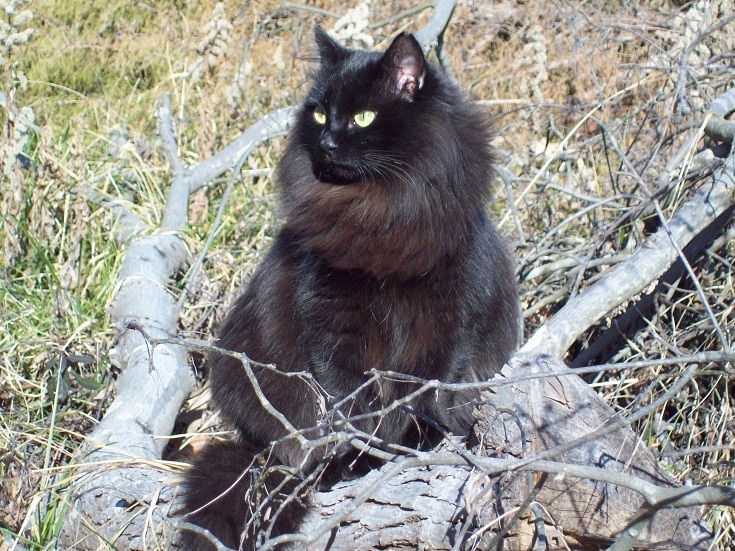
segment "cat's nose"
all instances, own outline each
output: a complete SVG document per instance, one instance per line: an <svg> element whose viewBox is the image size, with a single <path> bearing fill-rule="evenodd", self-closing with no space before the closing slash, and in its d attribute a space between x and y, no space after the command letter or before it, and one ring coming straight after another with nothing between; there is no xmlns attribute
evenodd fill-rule
<svg viewBox="0 0 735 551"><path fill-rule="evenodd" d="M320 147L323 152L329 154L333 153L337 148L338 146L334 138L331 134L325 134L322 138L320 142Z"/></svg>

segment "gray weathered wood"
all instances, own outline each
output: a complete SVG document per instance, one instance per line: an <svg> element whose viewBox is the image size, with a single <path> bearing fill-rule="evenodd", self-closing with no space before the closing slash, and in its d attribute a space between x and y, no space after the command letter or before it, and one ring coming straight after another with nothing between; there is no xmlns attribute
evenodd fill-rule
<svg viewBox="0 0 735 551"><path fill-rule="evenodd" d="M478 414L476 455L471 455L473 468L457 454L446 451L397 461L356 481L341 484L331 492L314 494L314 506L301 529L302 535L321 534L316 541L308 541L308 548L337 550L382 548L401 549L460 549L464 522L469 537L484 525L488 527L479 539L483 549L500 528L510 528L503 537L505 549L529 549L537 530L530 507L520 507L519 519L503 513L512 512L523 504L535 483L544 480L534 502L539 503L552 549L589 549L593 542L613 542L649 501L673 501L680 489L626 424L599 439L599 431L617 416L582 379L573 374L560 361L544 355L516 356L495 381L501 384L487 394ZM669 509L659 502L660 509L640 534L639 548L674 549L706 549L711 541L697 506ZM365 501L331 530L326 530L356 496ZM562 452L534 463L533 456L575 442ZM735 491L724 497L735 504ZM584 436L592 437L586 443L577 443ZM412 465L402 470L400 461Z"/></svg>
<svg viewBox="0 0 735 551"><path fill-rule="evenodd" d="M475 432L487 454L529 459L548 450L565 447L561 453L550 455L551 460L569 465L590 466L639 478L642 482L639 489L568 475L547 476L542 483L538 472L529 480L524 473L510 473L500 478L502 483L509 483L509 488L480 515L486 523L502 512L522 504L533 485L540 482L541 488L534 500L542 505L543 517L547 525L556 527L557 538L563 532L566 545L586 549L595 541L612 541L629 525L645 504L643 481L664 488L677 488L678 484L664 469L627 424L607 434L601 432L616 420L625 421L600 399L596 392L558 360L547 356L530 356L518 355L502 372L509 378L538 374L542 377L499 388L490 395L480 409L481 415ZM661 549L706 549L710 542L706 531L699 522L701 518L699 508L667 509L663 505L640 535L639 546ZM510 530L509 536L525 535L506 542L506 549L523 549L535 532L532 511L526 510L517 526ZM587 437L589 441L566 447Z"/></svg>
<svg viewBox="0 0 735 551"><path fill-rule="evenodd" d="M525 353L542 353L562 357L571 344L586 330L605 315L634 296L660 277L680 257L672 241L681 249L718 217L735 203L735 155L730 155L721 169L716 172L712 180L704 183L689 201L682 206L667 224L648 238L630 258L591 286L584 292L570 299L559 312L535 332L522 348Z"/></svg>

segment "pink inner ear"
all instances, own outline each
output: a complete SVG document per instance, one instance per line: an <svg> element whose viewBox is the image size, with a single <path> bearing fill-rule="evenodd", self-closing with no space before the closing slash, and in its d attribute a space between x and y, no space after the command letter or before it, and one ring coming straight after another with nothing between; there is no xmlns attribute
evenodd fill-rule
<svg viewBox="0 0 735 551"><path fill-rule="evenodd" d="M418 83L415 77L412 73L408 73L404 71L399 71L399 78L397 82L397 87L400 92L406 92L410 95L414 95L417 90L421 87L422 83Z"/></svg>
<svg viewBox="0 0 735 551"><path fill-rule="evenodd" d="M382 65L389 83L396 93L412 102L417 92L423 87L426 73L426 67L423 53L419 44L412 35L402 33L393 42L383 56Z"/></svg>
<svg viewBox="0 0 735 551"><path fill-rule="evenodd" d="M401 60L401 64L398 70L397 88L401 93L405 92L412 97L423 85L425 74L421 65L414 57L408 57Z"/></svg>

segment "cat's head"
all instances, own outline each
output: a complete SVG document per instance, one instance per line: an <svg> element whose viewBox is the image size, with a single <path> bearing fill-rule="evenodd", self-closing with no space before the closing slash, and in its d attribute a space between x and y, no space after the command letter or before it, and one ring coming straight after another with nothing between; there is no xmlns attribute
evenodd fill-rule
<svg viewBox="0 0 735 551"><path fill-rule="evenodd" d="M405 33L398 36L384 53L349 49L340 45L318 26L315 32L320 61L320 66L301 112L297 132L301 144L308 151L314 174L320 181L333 184L354 184L362 181L380 179L400 179L405 176L407 153L416 147L416 135L422 125L415 120L420 117L422 95L426 82L428 66L419 43L412 35Z"/></svg>
<svg viewBox="0 0 735 551"><path fill-rule="evenodd" d="M493 167L488 123L471 102L465 100L458 87L428 63L417 40L409 34L398 35L384 53L353 50L341 46L321 29L315 30L320 63L276 173L281 193L281 212L291 236L297 236L301 247L312 251L334 268L364 271L377 277L411 278L428 272L442 260L454 255L472 227L486 224L485 206Z"/></svg>

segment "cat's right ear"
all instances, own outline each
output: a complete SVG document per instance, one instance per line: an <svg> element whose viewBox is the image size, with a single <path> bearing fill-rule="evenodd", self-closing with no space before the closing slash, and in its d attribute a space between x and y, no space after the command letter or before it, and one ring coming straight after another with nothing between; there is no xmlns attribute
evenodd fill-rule
<svg viewBox="0 0 735 551"><path fill-rule="evenodd" d="M419 90L423 87L426 72L426 61L421 46L413 35L406 33L401 33L393 42L383 56L382 65L388 76L389 84L394 93L409 101L414 101Z"/></svg>
<svg viewBox="0 0 735 551"><path fill-rule="evenodd" d="M319 53L319 57L322 65L328 66L332 66L345 58L347 54L347 50L338 43L320 26L315 26L315 38Z"/></svg>

